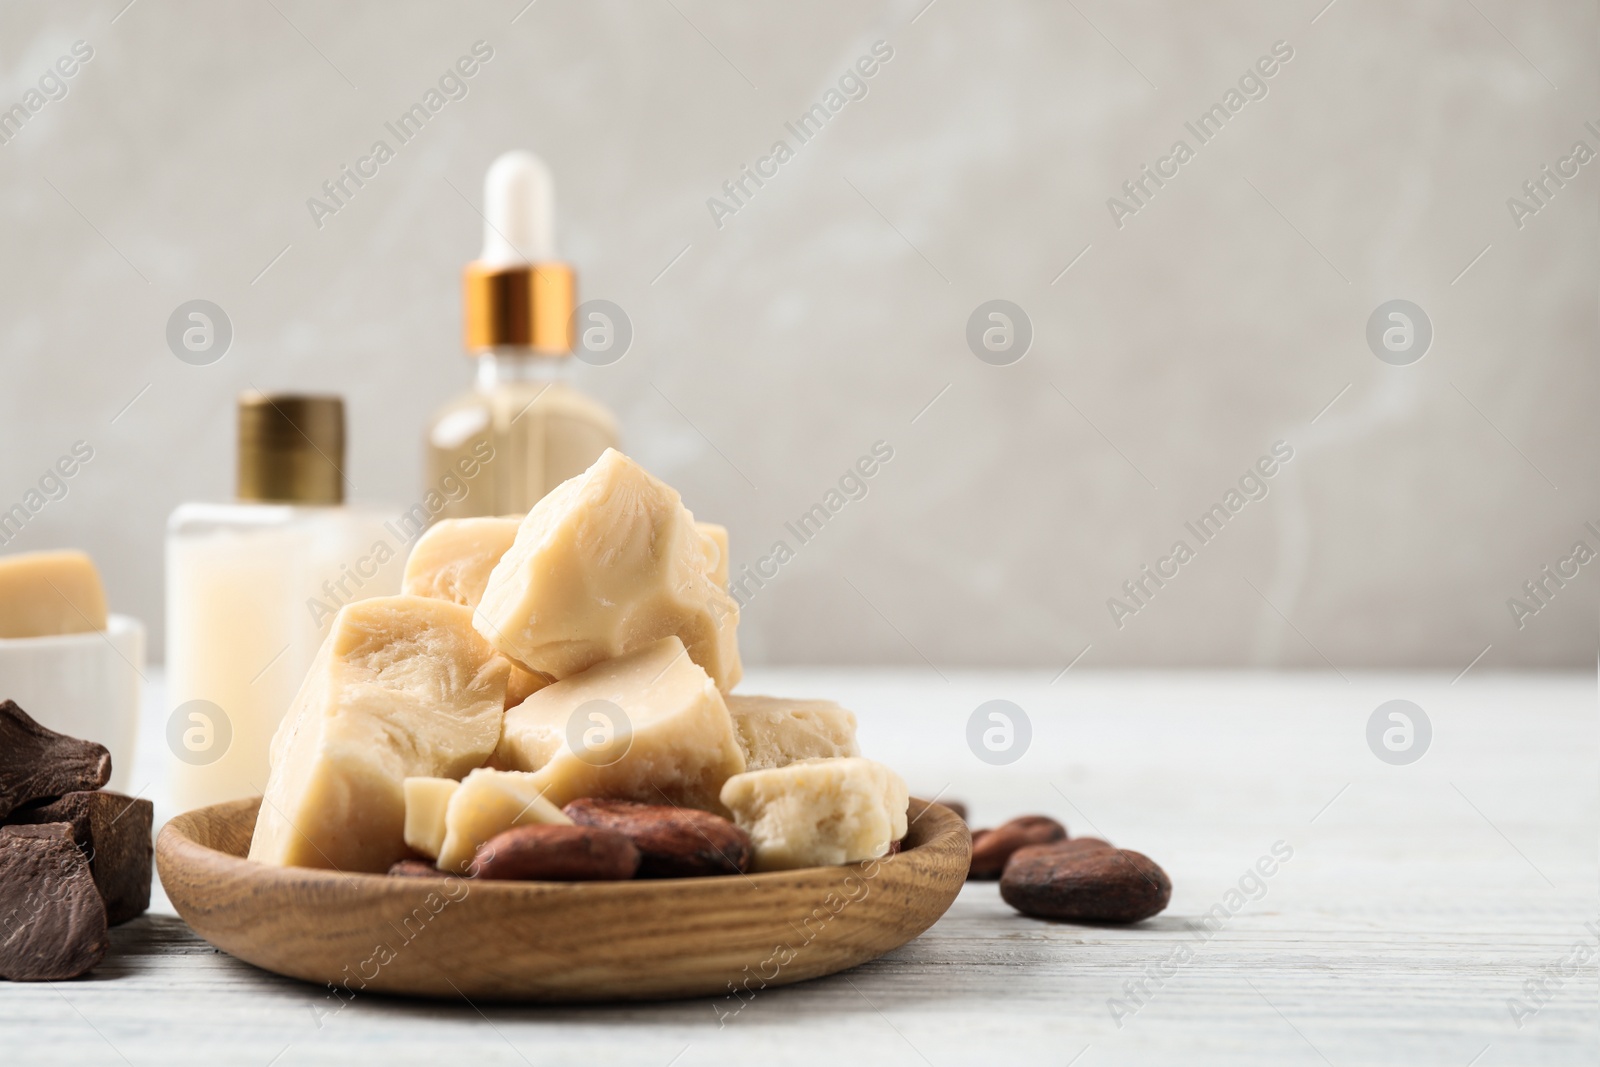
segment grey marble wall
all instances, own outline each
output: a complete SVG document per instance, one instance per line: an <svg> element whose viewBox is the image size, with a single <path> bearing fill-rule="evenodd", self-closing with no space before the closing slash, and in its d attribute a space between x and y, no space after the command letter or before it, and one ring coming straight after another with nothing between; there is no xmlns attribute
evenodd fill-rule
<svg viewBox="0 0 1600 1067"><path fill-rule="evenodd" d="M352 407L351 475L363 496L405 502L421 493L420 430L430 410L469 379L459 348L458 268L478 249L481 174L500 150L527 146L548 158L560 182L561 240L587 295L622 305L636 333L627 357L579 376L622 417L629 450L732 532L734 561L776 574L749 597L741 636L750 661L928 665L1230 665L1495 667L1593 664L1600 567L1572 555L1577 541L1597 550L1597 200L1600 136L1594 4L1497 0L1237 2L576 3L109 2L0 8L0 107L28 112L0 130L0 508L20 500L81 439L95 455L5 548L83 545L102 561L115 607L160 626L162 519L177 502L231 492L232 395L246 387L341 390ZM197 297L222 306L234 329L227 356L205 367L179 362L164 339L172 310ZM806 544L786 530L881 440L894 453ZM403 146L385 130L481 40L492 54ZM1032 343L997 353L968 345L968 320L991 299L1021 308ZM336 213L315 219L306 202L383 138L395 153ZM1422 309L1432 340L1416 361L1423 324L1372 347L1368 319L1396 298ZM1522 590L1546 565L1578 572L1534 601ZM770 175L731 200L722 191L748 164ZM1216 504L1228 520L1206 540L1186 526ZM828 122L805 140L787 127L819 103Z"/></svg>

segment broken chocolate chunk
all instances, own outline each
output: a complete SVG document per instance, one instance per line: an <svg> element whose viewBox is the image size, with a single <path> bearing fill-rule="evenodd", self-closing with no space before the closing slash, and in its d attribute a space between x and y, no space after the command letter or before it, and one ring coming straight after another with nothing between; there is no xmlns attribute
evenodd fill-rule
<svg viewBox="0 0 1600 1067"><path fill-rule="evenodd" d="M4 821L10 825L68 823L74 839L89 861L91 872L105 904L109 924L115 926L138 916L148 908L151 887L153 806L150 801L103 791L70 792L57 799L16 810Z"/></svg>
<svg viewBox="0 0 1600 1067"><path fill-rule="evenodd" d="M60 980L80 976L100 962L109 947L105 907L89 869L89 863L73 839L71 826L63 823L0 827L0 928L0 978L16 981Z"/></svg>
<svg viewBox="0 0 1600 1067"><path fill-rule="evenodd" d="M57 733L38 724L12 700L0 701L0 819L22 805L33 801L60 796L69 792L99 789L108 782L111 771L110 755L104 746Z"/></svg>

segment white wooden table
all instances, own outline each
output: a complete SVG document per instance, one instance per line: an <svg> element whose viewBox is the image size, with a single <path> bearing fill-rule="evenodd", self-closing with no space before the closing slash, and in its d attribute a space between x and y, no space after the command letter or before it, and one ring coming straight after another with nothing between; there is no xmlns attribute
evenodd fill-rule
<svg viewBox="0 0 1600 1067"><path fill-rule="evenodd" d="M864 751L900 768L916 793L965 799L979 827L1022 812L1058 813L1076 833L1097 833L1157 858L1176 884L1166 913L1131 930L1048 924L1014 915L991 883L969 884L945 918L907 947L845 975L763 992L722 1026L713 1001L606 1007L501 1007L361 998L330 1019L323 990L258 971L203 944L165 906L113 933L113 952L91 978L63 984L0 985L0 1062L36 1064L352 1064L374 1062L693 1065L711 1063L1072 1064L1336 1064L1472 1065L1593 1064L1600 1060L1597 716L1594 676L1424 675L1103 675L1074 671L1051 685L1047 674L793 671L753 673L744 690L835 696L861 712ZM966 748L966 721L978 704L1001 697L1026 709L1034 730L1029 752L1009 767L986 766ZM1389 698L1412 699L1429 714L1434 732L1427 756L1407 767L1384 764L1366 746L1367 717ZM1197 923L1280 840L1294 852L1213 935L1198 937ZM1523 983L1568 959L1581 941L1591 954L1518 1028L1507 1001L1533 1005ZM159 690L150 695L138 776L161 807ZM1149 994L1135 1000L1127 988L1143 979Z"/></svg>

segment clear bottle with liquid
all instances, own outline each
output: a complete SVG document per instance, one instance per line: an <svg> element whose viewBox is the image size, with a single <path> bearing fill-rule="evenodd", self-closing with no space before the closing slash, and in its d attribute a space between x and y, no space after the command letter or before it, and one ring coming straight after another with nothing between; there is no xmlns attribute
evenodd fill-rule
<svg viewBox="0 0 1600 1067"><path fill-rule="evenodd" d="M477 363L475 388L437 410L426 429L426 488L447 498L437 517L450 518L524 513L559 483L584 471L606 448L618 446L617 422L607 408L570 386L575 279L573 268L555 257L553 186L545 164L527 152L509 152L498 158L487 173L485 193L485 244L481 258L468 264L464 273L465 348ZM447 492L458 481L466 492Z"/></svg>
<svg viewBox="0 0 1600 1067"><path fill-rule="evenodd" d="M399 592L407 548L392 524L400 509L344 502L344 417L339 397L251 393L239 397L236 502L181 504L168 519L166 547L166 669L170 799L178 811L261 794L268 778L270 741L299 688L339 608L350 601Z"/></svg>

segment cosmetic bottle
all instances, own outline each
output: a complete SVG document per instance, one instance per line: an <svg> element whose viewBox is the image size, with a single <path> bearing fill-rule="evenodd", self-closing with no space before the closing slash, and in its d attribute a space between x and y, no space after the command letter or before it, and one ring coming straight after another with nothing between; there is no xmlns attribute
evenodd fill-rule
<svg viewBox="0 0 1600 1067"><path fill-rule="evenodd" d="M393 531L399 509L346 503L344 404L339 397L249 392L238 399L237 500L227 503L185 503L169 517L166 546L166 742L171 754L171 802L180 810L261 794L267 779L270 744L340 606L351 601L399 592L406 548Z"/></svg>
<svg viewBox="0 0 1600 1067"><path fill-rule="evenodd" d="M466 492L452 495L436 519L525 513L553 487L587 469L604 450L618 445L616 421L607 409L570 386L576 275L571 265L558 259L555 251L553 189L549 171L538 158L524 151L500 155L486 175L484 247L481 257L465 266L463 284L465 348L477 365L474 388L438 410L428 425L425 442L427 491L464 481Z"/></svg>

